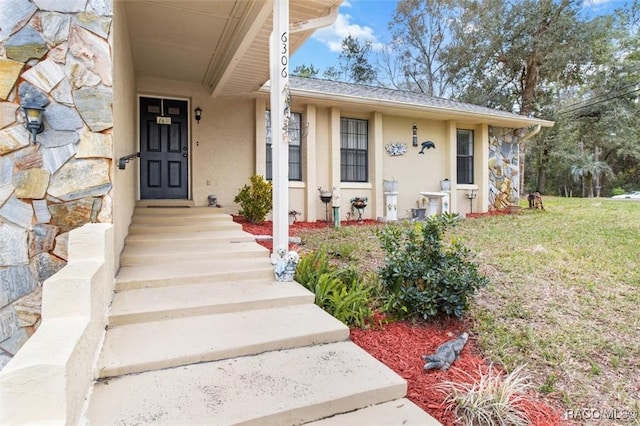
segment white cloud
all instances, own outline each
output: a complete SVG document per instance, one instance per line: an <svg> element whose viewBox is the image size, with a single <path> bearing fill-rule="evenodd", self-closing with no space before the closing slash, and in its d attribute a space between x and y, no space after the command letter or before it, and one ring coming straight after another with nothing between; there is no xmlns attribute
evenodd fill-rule
<svg viewBox="0 0 640 426"><path fill-rule="evenodd" d="M590 9L597 12L603 12L612 11L616 8L622 7L630 2L627 0L583 0L583 9Z"/></svg>
<svg viewBox="0 0 640 426"><path fill-rule="evenodd" d="M339 13L335 23L329 27L319 29L314 33L312 37L324 44L333 52L341 52L342 44L342 40L349 35L357 39L362 42L369 41L373 42L373 49L377 50L381 49L383 45L378 42L373 29L368 26L362 26L357 24L351 23L351 16L347 14ZM342 6L350 7L350 3L346 2Z"/></svg>
<svg viewBox="0 0 640 426"><path fill-rule="evenodd" d="M584 0L583 5L586 7L596 7L603 6L614 1L610 0Z"/></svg>

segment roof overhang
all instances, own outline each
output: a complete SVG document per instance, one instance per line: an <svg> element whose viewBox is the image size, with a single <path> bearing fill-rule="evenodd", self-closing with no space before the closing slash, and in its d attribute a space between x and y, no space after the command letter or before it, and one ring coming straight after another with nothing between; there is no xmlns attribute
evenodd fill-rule
<svg viewBox="0 0 640 426"><path fill-rule="evenodd" d="M207 86L213 96L228 96L252 93L259 89L269 78L269 39L272 27L273 0L122 0L124 4L135 71L137 75L201 84ZM332 9L339 6L342 0L290 0L289 12L291 25L330 15ZM290 34L290 49L291 55L312 35L313 28Z"/></svg>

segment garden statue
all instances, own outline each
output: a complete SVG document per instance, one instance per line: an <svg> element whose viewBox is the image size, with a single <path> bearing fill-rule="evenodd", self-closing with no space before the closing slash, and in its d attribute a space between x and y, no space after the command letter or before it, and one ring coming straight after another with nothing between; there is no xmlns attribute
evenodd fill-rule
<svg viewBox="0 0 640 426"><path fill-rule="evenodd" d="M434 369L447 370L454 361L458 359L461 352L468 339L468 335L466 332L461 334L458 338L445 342L437 348L434 355L423 355L422 358L426 363L423 368L426 370Z"/></svg>
<svg viewBox="0 0 640 426"><path fill-rule="evenodd" d="M275 281L293 281L299 259L298 253L294 251L287 252L286 248L279 247L272 256L271 263L274 265Z"/></svg>

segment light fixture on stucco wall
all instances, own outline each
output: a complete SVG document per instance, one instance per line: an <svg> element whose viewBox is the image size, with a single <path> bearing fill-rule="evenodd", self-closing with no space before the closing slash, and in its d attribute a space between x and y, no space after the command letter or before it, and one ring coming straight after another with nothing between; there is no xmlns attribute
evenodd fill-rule
<svg viewBox="0 0 640 426"><path fill-rule="evenodd" d="M202 109L198 106L195 110L195 120L197 121L198 125L200 121L202 116Z"/></svg>
<svg viewBox="0 0 640 426"><path fill-rule="evenodd" d="M419 146L418 145L417 128L417 127L416 123L413 123L412 132L413 130L413 141L412 145L415 147Z"/></svg>
<svg viewBox="0 0 640 426"><path fill-rule="evenodd" d="M32 136L32 142L36 143L36 135L43 132L44 128L43 120L43 116L44 108L33 103L27 103L21 106L26 120L25 125L27 129L31 132Z"/></svg>

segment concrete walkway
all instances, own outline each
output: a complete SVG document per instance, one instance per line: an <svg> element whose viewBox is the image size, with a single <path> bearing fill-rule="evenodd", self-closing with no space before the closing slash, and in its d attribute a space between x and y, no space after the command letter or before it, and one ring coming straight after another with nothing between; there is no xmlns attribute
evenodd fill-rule
<svg viewBox="0 0 640 426"><path fill-rule="evenodd" d="M321 426L338 425L440 425L433 418L405 398L407 387L404 380L350 341L348 328L313 304L314 295L296 283L275 282L268 252L227 215L215 208L153 208L137 207L121 259L105 342L98 362L100 377L92 392L86 415L91 425L296 425L308 423Z"/></svg>

